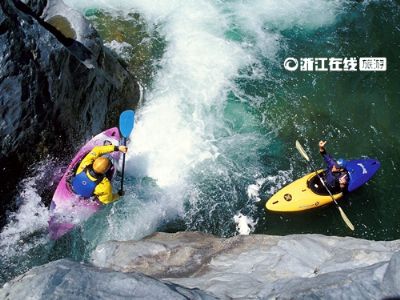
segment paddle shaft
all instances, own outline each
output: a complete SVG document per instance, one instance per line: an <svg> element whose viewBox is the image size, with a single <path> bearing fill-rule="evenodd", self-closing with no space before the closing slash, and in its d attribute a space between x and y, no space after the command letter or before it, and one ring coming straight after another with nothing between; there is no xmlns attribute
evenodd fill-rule
<svg viewBox="0 0 400 300"><path fill-rule="evenodd" d="M125 163L125 159L126 155L124 152L123 155L122 165L121 176L121 186L120 191L123 192L124 177ZM122 144L124 146L126 146L126 139L124 136Z"/></svg>
<svg viewBox="0 0 400 300"><path fill-rule="evenodd" d="M309 161L307 161L311 168L317 171L315 171L316 176L317 176L324 187L327 191L334 202L338 207L339 205L335 199L334 198L331 192L327 186L326 185L322 177L321 177L316 169L313 164Z"/></svg>
<svg viewBox="0 0 400 300"><path fill-rule="evenodd" d="M322 177L320 176L319 176L318 172L314 167L310 160L310 159L305 151L301 145L297 140L296 143L296 147L300 154L304 157L311 167L311 168L316 170L316 174L318 177L320 181L327 191L338 209L340 213L343 220L346 224L351 230L354 230L354 226L348 218L341 207L339 205L334 198L331 192L327 186L326 185Z"/></svg>

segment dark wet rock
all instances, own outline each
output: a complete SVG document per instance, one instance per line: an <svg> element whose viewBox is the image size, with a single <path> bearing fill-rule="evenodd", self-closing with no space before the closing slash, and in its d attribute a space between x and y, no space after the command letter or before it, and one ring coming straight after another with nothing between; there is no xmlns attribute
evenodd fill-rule
<svg viewBox="0 0 400 300"><path fill-rule="evenodd" d="M60 0L26 0L22 1L2 0L0 4L0 141L0 175L3 179L0 192L2 198L0 206L4 210L6 204L10 203L16 186L28 165L46 155L51 154L68 159L82 141L108 127L115 126L120 111L129 108L134 108L139 100L140 94L139 87L133 75L128 72L124 66L107 48L103 47L101 39L93 27L77 12L68 7ZM4 212L0 211L2 217Z"/></svg>
<svg viewBox="0 0 400 300"><path fill-rule="evenodd" d="M29 7L35 15L39 16L42 15L42 14L44 10L47 5L48 0L20 0L20 2L21 2Z"/></svg>
<svg viewBox="0 0 400 300"><path fill-rule="evenodd" d="M217 299L211 295L196 289L190 289L174 284L157 280L139 273L123 273L105 269L101 269L67 260L59 260L40 267L36 267L24 274L17 277L4 285L0 292L0 299L116 299L158 299L163 300L174 299Z"/></svg>
<svg viewBox="0 0 400 300"><path fill-rule="evenodd" d="M98 246L92 254L92 263L97 266L124 272L136 271L191 288L198 288L224 299L236 298L249 299L380 299L391 297L400 297L400 241L380 242L352 238L330 237L319 235L292 235L283 237L262 235L238 236L226 239L200 233L181 232L175 234L157 233L139 241L110 241Z"/></svg>

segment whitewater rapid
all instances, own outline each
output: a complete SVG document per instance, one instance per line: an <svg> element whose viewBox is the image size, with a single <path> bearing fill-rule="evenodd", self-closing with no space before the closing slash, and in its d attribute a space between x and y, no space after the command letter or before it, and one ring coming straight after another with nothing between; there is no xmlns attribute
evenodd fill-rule
<svg viewBox="0 0 400 300"><path fill-rule="evenodd" d="M252 112L252 107L257 107L266 97L262 90L249 94L244 86L250 82L264 79L268 76L265 61L279 67L278 51L287 47L281 31L295 26L310 29L333 24L345 1L328 1L306 0L295 1L267 0L247 1L163 0L153 1L131 0L127 1L65 0L66 4L84 13L88 9L101 9L114 16L129 19L129 13L138 13L146 20L149 30L158 30L166 46L160 62L160 68L152 81L151 88L145 91L145 102L136 112L135 127L128 143L126 193L122 200L108 207L82 226L80 234L89 253L99 242L115 239L122 240L139 239L153 232L162 225L178 217L183 218L187 230L202 230L223 236L235 234L235 222L250 224L251 229L237 230L241 233L250 233L256 225L253 215L255 202L260 201L259 190L265 184L275 185L276 180L281 185L292 179L292 165L276 174L265 174L266 164L260 160L259 149L266 149L275 137L276 128L271 128L269 120ZM19 209L2 233L3 246L18 245L22 232L39 231L46 227L48 216L33 183L34 177L22 189L21 196L24 200ZM114 42L109 42L110 47L119 45ZM131 47L125 43L123 47Z"/></svg>
<svg viewBox="0 0 400 300"><path fill-rule="evenodd" d="M259 100L257 95L246 95L239 82L264 78L266 71L261 61L267 59L276 63L276 52L286 45L279 32L293 26L313 28L333 23L340 8L341 1L227 1L87 1L83 2L68 0L69 5L83 11L89 8L99 8L117 16L127 17L129 13L138 12L147 20L149 28L157 27L166 42L166 49L162 57L160 69L153 81L152 89L146 92L145 104L137 112L137 121L130 139L127 166L127 173L136 178L152 178L160 189L151 202L141 206L142 210L132 209L132 218L118 228L113 227L106 235L108 239L112 238L125 239L139 238L155 230L159 224L178 215L186 214L186 218L198 218L197 211L202 202L213 201L198 181L204 181L207 174L199 174L199 169L221 179L229 197L224 197L221 190L221 199L216 201L240 201L229 191L237 188L231 177L253 177L255 182L274 180L271 176L258 178L262 171L262 165L257 165L245 175L239 174L241 166L235 166L235 159L230 152L251 151L251 144L268 145L268 139L257 133L257 128L263 128L265 120L255 118L242 108ZM240 116L246 122L252 122L255 133L242 132L234 128L237 116L226 114L229 98L237 104ZM230 223L239 210L228 206L227 210L231 212ZM220 204L211 203L207 210L212 211ZM185 212L184 205L185 201L190 203L190 209ZM257 160L256 153L250 153L250 159ZM288 180L291 172L288 170L283 172ZM216 187L220 179L216 178Z"/></svg>

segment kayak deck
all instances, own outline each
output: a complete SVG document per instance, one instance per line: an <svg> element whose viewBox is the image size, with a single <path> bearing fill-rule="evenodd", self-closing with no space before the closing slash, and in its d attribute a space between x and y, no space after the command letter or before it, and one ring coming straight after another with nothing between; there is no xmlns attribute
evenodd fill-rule
<svg viewBox="0 0 400 300"><path fill-rule="evenodd" d="M321 183L315 172L312 172L289 184L272 196L266 203L266 209L271 211L280 212L291 212L302 211L311 209L329 204L333 202L332 198ZM371 179L380 167L380 162L374 159L368 158L357 159L349 160L346 166L349 176L348 192L351 192L357 189ZM336 189L331 191L335 200L340 199L343 195L338 186ZM316 171L322 176L324 176L324 170Z"/></svg>
<svg viewBox="0 0 400 300"><path fill-rule="evenodd" d="M312 172L293 182L281 189L268 200L266 204L266 208L271 211L280 212L291 212L302 211L326 205L334 201L323 186L315 172ZM340 199L343 195L343 193L339 191L333 191L333 198L336 200ZM319 175L323 175L323 170L317 171Z"/></svg>
<svg viewBox="0 0 400 300"><path fill-rule="evenodd" d="M74 228L77 225L83 222L99 210L102 206L97 199L93 198L86 199L78 196L73 192L69 181L76 171L78 165L85 155L91 151L96 146L101 146L107 143L118 145L120 138L119 129L114 127L99 134L94 137L82 147L72 160L58 185L53 197L50 207L49 234L51 239L57 239L64 235ZM115 152L108 155L114 162L118 162L120 156L119 152ZM116 168L112 168L112 174L107 175L111 177L115 176L116 172Z"/></svg>

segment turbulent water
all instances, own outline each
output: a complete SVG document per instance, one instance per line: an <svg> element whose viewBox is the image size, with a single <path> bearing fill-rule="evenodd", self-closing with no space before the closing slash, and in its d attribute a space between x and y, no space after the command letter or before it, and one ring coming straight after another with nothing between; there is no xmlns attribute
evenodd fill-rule
<svg viewBox="0 0 400 300"><path fill-rule="evenodd" d="M79 260L87 258L97 244L110 239L138 239L157 230L197 230L223 236L232 236L239 231L272 234L317 233L382 240L400 239L398 194L400 185L396 179L400 162L399 148L400 144L400 89L398 85L400 63L400 8L396 1L337 1L303 0L298 1L258 0L207 1L203 0L147 1L83 1L69 0L65 2L85 14L101 33L107 46L115 50L129 65L145 88L144 102L136 113L135 128L130 138L127 162L126 196L120 201L107 207L68 236L55 243L47 240L46 229L48 213L39 194L48 162L36 167L36 176L25 179L20 186L20 209L11 216L8 224L1 233L1 282L33 265L66 256ZM366 156L377 158L382 164L380 171L368 184L341 201L341 205L356 228L353 234L347 229L334 206L306 213L289 215L271 214L264 210L265 201L278 189L310 170L293 146L296 139L301 141L317 165L323 165L316 146L320 139L328 140L327 148L333 155L351 158ZM384 72L289 72L282 67L286 57L304 58L313 57L370 57L387 57L388 70ZM248 220L249 230L235 228L244 220Z"/></svg>

